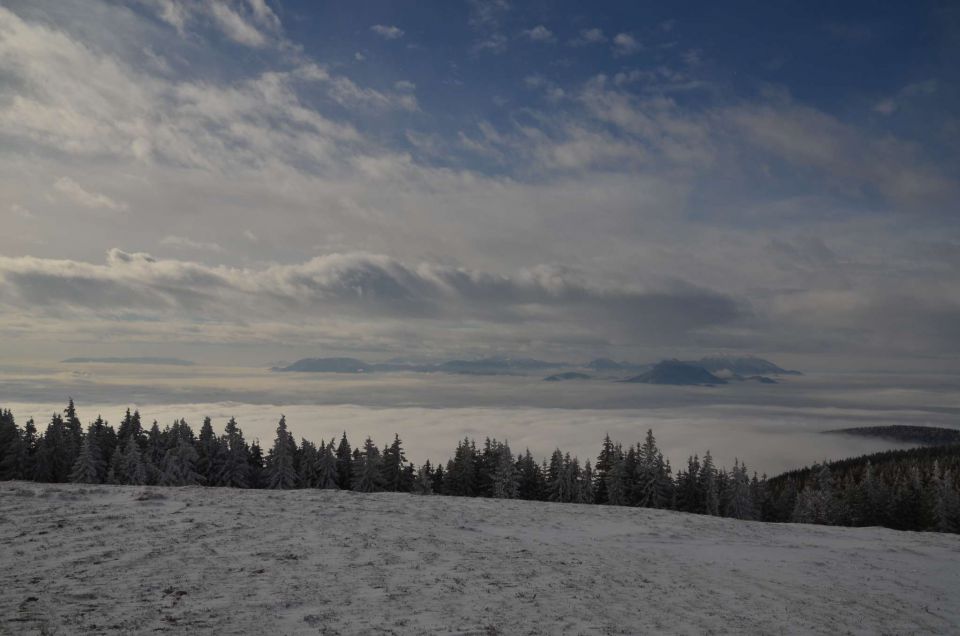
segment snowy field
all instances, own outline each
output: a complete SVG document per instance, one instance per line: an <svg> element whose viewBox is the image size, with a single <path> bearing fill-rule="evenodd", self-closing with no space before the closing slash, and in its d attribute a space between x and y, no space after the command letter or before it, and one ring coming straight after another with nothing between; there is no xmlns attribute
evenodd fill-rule
<svg viewBox="0 0 960 636"><path fill-rule="evenodd" d="M960 632L960 537L884 530L751 523L652 510L529 502L307 490L278 492L217 489L62 485L9 482L0 485L0 633L25 634L129 633L416 634L853 633L857 634L952 633Z"/></svg>

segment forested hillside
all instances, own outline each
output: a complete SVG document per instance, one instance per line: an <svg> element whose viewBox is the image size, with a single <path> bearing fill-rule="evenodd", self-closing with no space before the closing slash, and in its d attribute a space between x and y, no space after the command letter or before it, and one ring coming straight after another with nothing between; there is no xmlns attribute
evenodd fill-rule
<svg viewBox="0 0 960 636"><path fill-rule="evenodd" d="M594 464L557 449L540 463L528 449L516 455L506 441L486 438L481 445L470 439L459 440L449 461L434 465L428 460L418 467L407 460L399 434L381 448L370 438L353 448L345 431L339 439L296 442L281 415L273 443L265 453L257 442L248 443L234 418L219 435L207 417L197 433L182 419L161 429L156 420L147 428L137 411L128 411L116 430L99 417L84 429L71 400L62 414L55 412L41 435L32 419L18 427L13 412L0 410L0 480L18 479L57 483L119 484L283 489L312 488L375 492L384 491L643 507L752 520L862 526L881 525L898 529L960 532L960 445L890 452L830 463L770 478L750 473L745 462L736 459L732 468L717 467L710 452L689 458L685 466L674 472L649 430L644 441L625 446L605 436Z"/></svg>

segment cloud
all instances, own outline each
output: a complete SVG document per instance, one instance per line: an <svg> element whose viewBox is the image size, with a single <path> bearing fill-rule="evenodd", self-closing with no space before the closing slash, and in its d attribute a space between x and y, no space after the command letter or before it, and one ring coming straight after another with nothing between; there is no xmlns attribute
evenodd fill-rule
<svg viewBox="0 0 960 636"><path fill-rule="evenodd" d="M262 47L267 43L267 39L261 32L246 21L226 4L219 2L213 2L209 5L211 15L225 35L237 43L253 47Z"/></svg>
<svg viewBox="0 0 960 636"><path fill-rule="evenodd" d="M225 250L215 242L207 242L199 241L186 237L174 235L167 235L159 241L160 245L177 249L207 252L221 253Z"/></svg>
<svg viewBox="0 0 960 636"><path fill-rule="evenodd" d="M552 32L543 25L538 25L530 29L523 31L523 34L529 39L534 42L543 43L551 43L556 41L556 38Z"/></svg>
<svg viewBox="0 0 960 636"><path fill-rule="evenodd" d="M614 56L619 57L632 55L641 49L641 45L632 35L625 33L620 33L614 36L612 49Z"/></svg>
<svg viewBox="0 0 960 636"><path fill-rule="evenodd" d="M508 45L508 39L503 35L499 33L493 33L488 37L478 40L471 49L474 54L478 54L484 52L489 52L495 54L501 54L507 51Z"/></svg>
<svg viewBox="0 0 960 636"><path fill-rule="evenodd" d="M68 260L0 257L0 294L9 310L55 310L68 306L105 321L139 315L152 329L157 318L252 322L279 321L293 325L314 316L336 321L354 318L378 322L421 320L437 329L457 330L457 324L498 325L529 326L548 338L547 331L565 333L585 331L616 337L675 339L693 331L730 322L742 314L744 307L724 295L681 283L663 289L599 286L587 282L575 273L561 268L538 266L506 275L429 263L407 264L387 256L361 253L332 254L294 265L272 265L257 269L211 266L189 261L155 259L149 255L112 249L104 266ZM163 244L206 250L207 246L181 237L168 237Z"/></svg>
<svg viewBox="0 0 960 636"><path fill-rule="evenodd" d="M511 9L510 4L505 0L468 0L468 4L470 8L470 15L469 22L470 26L476 29L486 29L497 28L503 15Z"/></svg>
<svg viewBox="0 0 960 636"><path fill-rule="evenodd" d="M584 46L594 44L600 44L605 43L607 39L602 30L602 29L594 27L595 28L582 29L577 37L569 41L569 44L573 46Z"/></svg>
<svg viewBox="0 0 960 636"><path fill-rule="evenodd" d="M873 108L874 111L884 115L891 115L898 110L905 104L919 97L927 97L935 94L938 90L939 86L939 82L933 78L925 81L911 83L905 86L893 96L880 100Z"/></svg>
<svg viewBox="0 0 960 636"><path fill-rule="evenodd" d="M402 38L405 33L403 30L395 26L378 24L372 26L371 30L378 35L386 39L391 40Z"/></svg>
<svg viewBox="0 0 960 636"><path fill-rule="evenodd" d="M788 99L762 104L731 107L720 116L733 126L742 139L794 165L816 169L825 180L839 187L844 183L874 189L894 204L937 209L957 194L959 184L941 170L937 164L921 160L914 145L891 138L872 137L830 115L809 107L797 104Z"/></svg>
<svg viewBox="0 0 960 636"><path fill-rule="evenodd" d="M153 6L159 18L176 29L183 36L189 28L198 24L209 25L234 43L253 48L262 48L268 45L281 30L280 20L264 0L200 0L187 2L179 0L143 0L148 4Z"/></svg>
<svg viewBox="0 0 960 636"><path fill-rule="evenodd" d="M124 203L118 202L103 194L83 188L79 183L68 177L60 177L54 184L55 191L68 198L71 202L90 209L102 209L114 211L126 211L129 207Z"/></svg>
<svg viewBox="0 0 960 636"><path fill-rule="evenodd" d="M597 71L550 66L549 77L511 67L512 79L485 87L472 113L418 94L419 70L378 74L371 84L348 61L355 50L347 45L327 62L289 41L269 4L236 1L220 3L263 37L244 45L228 37L208 2L147 2L128 9L90 11L80 0L64 1L44 10L0 11L0 137L0 202L12 229L0 235L2 254L54 256L29 273L9 262L0 294L4 343L51 334L128 342L162 338L225 343L342 343L382 351L500 347L563 352L605 347L687 346L857 353L887 350L887 339L917 356L949 352L958 255L949 220L958 191L954 156L942 139L927 144L906 118L921 101L945 100L943 84L916 82L888 95L897 120L836 114L770 86L752 94L724 80L714 61L698 65L687 47L656 49L656 56L599 60ZM471 29L459 53L504 52L519 28L504 3L471 3ZM217 266L161 259L117 251L102 265L101 253L113 245L154 246L170 234L165 250L193 249L180 239L222 246ZM600 29L583 29L580 43L616 45ZM529 281L536 274L568 290L556 296ZM61 312L47 297L67 298L74 312ZM467 63L449 72L469 83ZM871 104L884 95L868 94L849 103ZM354 286L330 274L335 263ZM444 281L460 277L473 282L470 288ZM122 225L110 213L128 210ZM930 130L948 126L931 117ZM28 220L14 204L37 215Z"/></svg>
<svg viewBox="0 0 960 636"><path fill-rule="evenodd" d="M10 211L16 215L22 218L27 219L33 219L37 217L27 208L17 203L10 204Z"/></svg>

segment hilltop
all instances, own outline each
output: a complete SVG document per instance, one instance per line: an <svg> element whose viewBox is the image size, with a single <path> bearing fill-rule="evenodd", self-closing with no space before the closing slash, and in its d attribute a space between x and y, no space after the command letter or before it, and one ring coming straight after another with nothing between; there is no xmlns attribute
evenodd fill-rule
<svg viewBox="0 0 960 636"><path fill-rule="evenodd" d="M345 491L251 491L230 489L60 485L0 482L0 590L0 632L99 634L143 633L412 634L806 633L955 633L960 627L960 571L955 567L960 538L954 535L748 522L648 509Z"/></svg>

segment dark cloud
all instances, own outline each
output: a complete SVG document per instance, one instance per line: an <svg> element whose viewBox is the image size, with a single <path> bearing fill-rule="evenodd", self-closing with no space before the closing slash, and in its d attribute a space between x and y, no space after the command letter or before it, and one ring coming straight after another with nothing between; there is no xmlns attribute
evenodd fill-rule
<svg viewBox="0 0 960 636"><path fill-rule="evenodd" d="M60 312L66 307L106 319L122 313L227 321L298 321L313 316L356 316L368 320L392 318L503 323L535 323L547 332L565 326L573 330L597 329L602 336L637 339L676 338L698 329L728 323L740 316L744 308L728 296L680 283L672 289L649 290L594 286L568 270L540 267L511 274L497 274L428 263L410 265L386 256L362 253L334 254L293 265L274 265L256 269L241 269L174 260L158 260L146 254L113 250L109 252L106 265L38 258L0 259L0 290L9 311L52 310Z"/></svg>

